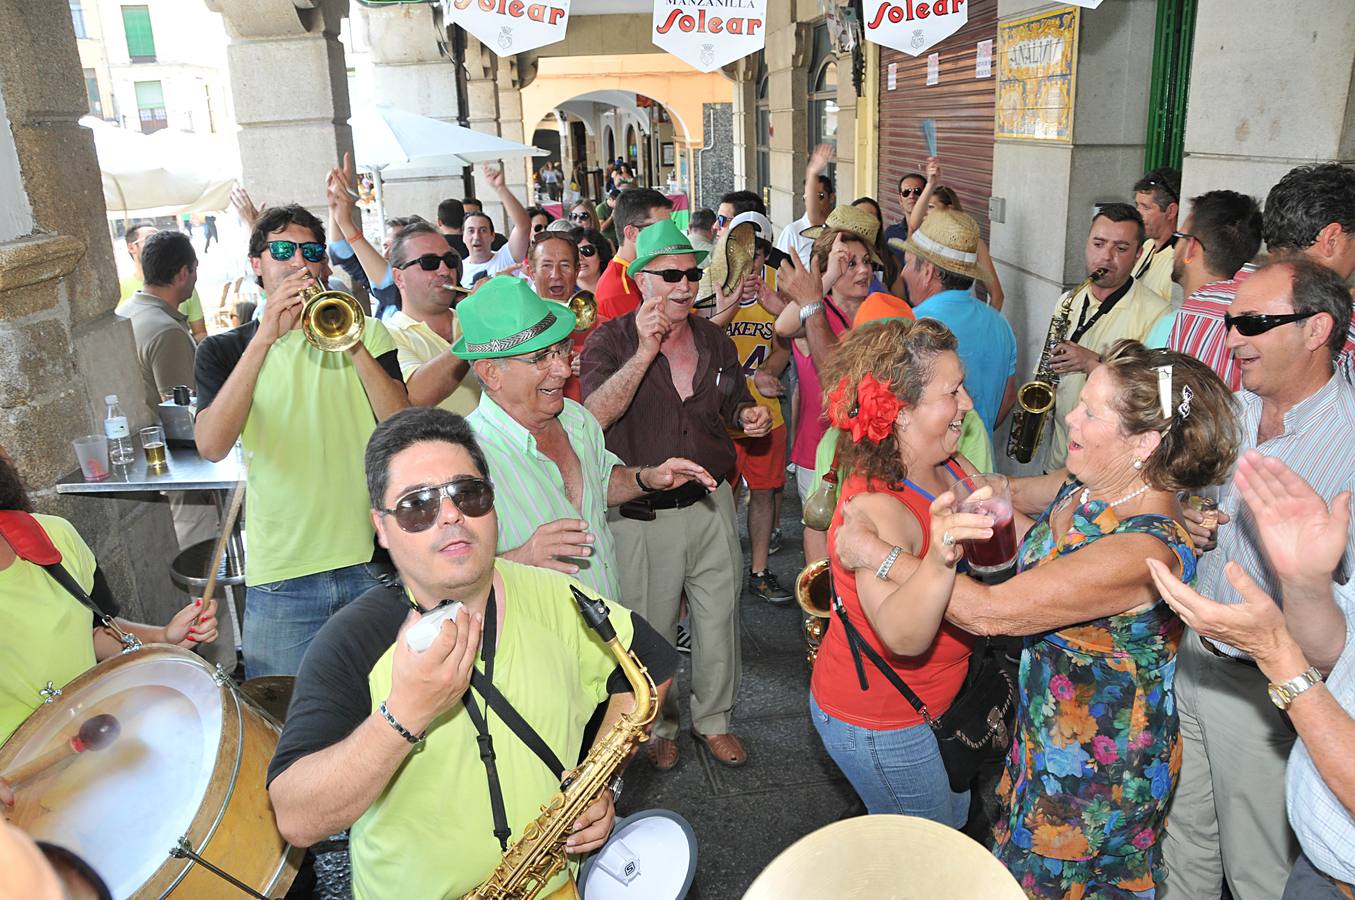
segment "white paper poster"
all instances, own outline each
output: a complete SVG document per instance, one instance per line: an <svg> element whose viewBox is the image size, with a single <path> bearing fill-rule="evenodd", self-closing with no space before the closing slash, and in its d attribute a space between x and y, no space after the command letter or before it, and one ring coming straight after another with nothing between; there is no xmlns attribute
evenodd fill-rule
<svg viewBox="0 0 1355 900"><path fill-rule="evenodd" d="M1099 7L1104 0L1068 0L1068 2L1081 7L1091 9L1095 9Z"/></svg>
<svg viewBox="0 0 1355 900"><path fill-rule="evenodd" d="M939 53L932 53L928 55L927 68L926 85L931 86L939 83Z"/></svg>
<svg viewBox="0 0 1355 900"><path fill-rule="evenodd" d="M978 42L977 49L975 79L986 79L992 77L993 39Z"/></svg>
<svg viewBox="0 0 1355 900"><path fill-rule="evenodd" d="M893 91L897 89L897 63L890 63L887 68L887 91Z"/></svg>
<svg viewBox="0 0 1355 900"><path fill-rule="evenodd" d="M654 0L652 43L703 72L710 72L762 49L765 42L767 0L725 0L718 6L711 6L711 0Z"/></svg>
<svg viewBox="0 0 1355 900"><path fill-rule="evenodd" d="M570 0L458 0L440 0L445 19L456 23L498 55L509 55L527 51L560 41L565 37L569 14Z"/></svg>
<svg viewBox="0 0 1355 900"><path fill-rule="evenodd" d="M865 34L866 39L916 57L954 33L967 23L968 0L901 0L895 3L888 0L864 0Z"/></svg>

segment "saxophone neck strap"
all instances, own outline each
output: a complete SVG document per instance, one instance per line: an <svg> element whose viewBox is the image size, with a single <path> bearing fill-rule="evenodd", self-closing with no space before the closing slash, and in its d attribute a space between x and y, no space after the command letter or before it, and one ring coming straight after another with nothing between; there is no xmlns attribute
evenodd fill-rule
<svg viewBox="0 0 1355 900"><path fill-rule="evenodd" d="M543 763L555 777L560 777L565 768L549 746L493 684L494 661L497 647L497 608L495 592L492 587L486 605L481 651L484 672L472 667L470 685L483 698L485 703ZM463 693L463 703L476 731L481 760L485 766L494 825L493 833L505 853L512 833L507 820L502 787L497 769L496 757L486 715L482 712L471 691Z"/></svg>
<svg viewBox="0 0 1355 900"><path fill-rule="evenodd" d="M1087 314L1091 307L1091 288L1090 284L1084 291L1085 297L1079 315L1078 325L1068 338L1069 342L1076 343L1104 316L1111 312L1116 305L1131 291L1136 281L1131 277L1117 290L1100 302L1094 314L1088 319Z"/></svg>

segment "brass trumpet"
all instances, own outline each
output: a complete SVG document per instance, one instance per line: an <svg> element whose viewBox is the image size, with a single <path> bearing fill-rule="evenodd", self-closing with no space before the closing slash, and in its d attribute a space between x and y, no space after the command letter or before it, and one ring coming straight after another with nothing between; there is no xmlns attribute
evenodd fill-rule
<svg viewBox="0 0 1355 900"><path fill-rule="evenodd" d="M830 560L826 558L807 565L796 578L794 593L797 601L805 614L803 624L807 651L806 658L811 670L814 665L819 647L829 622L832 598L829 577Z"/></svg>
<svg viewBox="0 0 1355 900"><path fill-rule="evenodd" d="M597 304L594 294L586 290L580 290L568 300L567 305L576 318L575 332L581 332L589 329L595 324L597 313Z"/></svg>
<svg viewBox="0 0 1355 900"><path fill-rule="evenodd" d="M306 340L318 349L328 352L339 352L349 350L361 340L365 324L365 314L356 298L344 292L324 289L317 283L313 283L301 291L300 295L304 305L301 318L302 329Z"/></svg>

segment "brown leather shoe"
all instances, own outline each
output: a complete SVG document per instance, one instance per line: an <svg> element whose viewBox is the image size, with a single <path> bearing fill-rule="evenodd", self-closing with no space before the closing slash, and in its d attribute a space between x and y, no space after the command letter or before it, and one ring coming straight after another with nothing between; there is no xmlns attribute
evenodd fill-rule
<svg viewBox="0 0 1355 900"><path fill-rule="evenodd" d="M703 735L694 728L690 732L696 741L705 747L715 761L723 765L731 767L739 767L744 765L748 758L746 749L741 739L731 733L708 735Z"/></svg>
<svg viewBox="0 0 1355 900"><path fill-rule="evenodd" d="M658 771L668 771L674 768L678 761L678 749L676 741L658 736L651 736L649 742L648 755L651 762Z"/></svg>

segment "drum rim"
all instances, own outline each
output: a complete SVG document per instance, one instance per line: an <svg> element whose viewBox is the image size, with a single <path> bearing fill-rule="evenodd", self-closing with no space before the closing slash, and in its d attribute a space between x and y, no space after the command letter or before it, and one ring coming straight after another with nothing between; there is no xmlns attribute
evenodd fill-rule
<svg viewBox="0 0 1355 900"><path fill-rule="evenodd" d="M215 682L222 693L222 714L221 733L211 776L200 804L183 832L194 852L203 853L220 825L234 792L244 751L243 736L243 711L230 679L219 666L214 667L190 651L170 644L146 644L141 647L97 663L62 687L63 698L68 694L73 697L108 674L135 663L163 657L190 663L199 667ZM164 860L136 890L135 896L145 896L150 888L161 897L166 896L183 880L196 864L192 860L173 858L167 848ZM0 748L0 771L4 770L25 744L23 738L45 725L49 719L63 709L62 698L38 706ZM223 777L224 763L233 746L234 752L229 781ZM228 715L232 707L236 715Z"/></svg>

